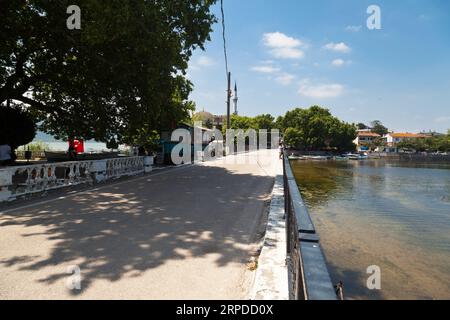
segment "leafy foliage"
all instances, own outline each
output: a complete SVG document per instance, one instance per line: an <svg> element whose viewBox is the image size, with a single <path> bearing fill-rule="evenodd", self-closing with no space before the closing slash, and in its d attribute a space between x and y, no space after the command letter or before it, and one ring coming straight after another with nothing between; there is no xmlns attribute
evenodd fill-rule
<svg viewBox="0 0 450 320"><path fill-rule="evenodd" d="M285 145L290 146L298 146L302 144L302 132L298 129L290 127L285 130L283 138L284 140Z"/></svg>
<svg viewBox="0 0 450 320"><path fill-rule="evenodd" d="M231 129L239 129L246 130L250 129L259 130L265 129L269 131L276 128L276 124L272 115L268 114L259 115L255 117L241 116L234 114L230 116ZM226 122L224 126L224 132L226 129Z"/></svg>
<svg viewBox="0 0 450 320"><path fill-rule="evenodd" d="M298 108L287 112L283 118L279 118L277 122L284 134L285 143L294 147L305 150L315 150L336 149L340 151L351 151L355 149L353 141L356 137L356 126L343 122L332 116L329 110L317 106L313 106L308 109L304 109Z"/></svg>
<svg viewBox="0 0 450 320"><path fill-rule="evenodd" d="M358 123L356 126L358 130L366 130L370 128L365 124L363 123Z"/></svg>
<svg viewBox="0 0 450 320"><path fill-rule="evenodd" d="M445 135L429 137L428 138L414 139L407 139L397 144L397 148L405 150L414 150L418 152L450 152L450 134Z"/></svg>
<svg viewBox="0 0 450 320"><path fill-rule="evenodd" d="M261 130L261 129L265 129L268 130L269 133L271 130L276 128L275 121L274 123L275 120L273 116L269 114L262 114L264 115L259 115L257 116L253 119L254 125L255 128Z"/></svg>
<svg viewBox="0 0 450 320"><path fill-rule="evenodd" d="M383 125L381 121L377 120L376 120L371 123L372 129L371 131L380 135L380 136L384 136L385 135L389 132L388 128Z"/></svg>
<svg viewBox="0 0 450 320"><path fill-rule="evenodd" d="M4 1L0 13L0 99L0 104L9 99L15 99L27 105L44 131L62 139L71 138L95 139L106 142L113 141L131 143L140 137L142 129L151 132L188 118L193 105L187 100L193 86L184 76L193 50L198 47L203 49L204 42L208 40L215 18L209 9L216 0L166 0L152 1L86 0L81 3L81 30L67 30L66 25L66 9L73 1L30 0L26 1Z"/></svg>

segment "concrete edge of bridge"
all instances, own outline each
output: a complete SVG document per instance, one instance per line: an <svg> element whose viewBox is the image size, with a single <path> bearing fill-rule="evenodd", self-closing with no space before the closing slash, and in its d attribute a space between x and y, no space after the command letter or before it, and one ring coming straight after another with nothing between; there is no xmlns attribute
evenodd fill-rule
<svg viewBox="0 0 450 320"><path fill-rule="evenodd" d="M288 270L286 262L286 236L283 179L281 164L281 159L280 164L276 169L277 173L271 197L270 208L264 241L259 259L256 273L254 283L250 292L250 300L289 300L288 279Z"/></svg>

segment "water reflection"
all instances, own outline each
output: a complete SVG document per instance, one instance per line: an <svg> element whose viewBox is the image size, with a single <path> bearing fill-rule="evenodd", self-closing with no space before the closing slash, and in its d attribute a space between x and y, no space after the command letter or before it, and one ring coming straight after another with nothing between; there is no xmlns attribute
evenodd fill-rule
<svg viewBox="0 0 450 320"><path fill-rule="evenodd" d="M387 163L383 161L343 162L326 161L322 162L309 162L299 161L293 163L293 170L303 196L322 239L322 243L334 281L343 280L346 285L346 297L352 299L366 298L381 299L417 299L450 298L450 165L402 163ZM366 270L369 265L377 265L382 268L383 278L383 289L378 292L370 291L365 288Z"/></svg>

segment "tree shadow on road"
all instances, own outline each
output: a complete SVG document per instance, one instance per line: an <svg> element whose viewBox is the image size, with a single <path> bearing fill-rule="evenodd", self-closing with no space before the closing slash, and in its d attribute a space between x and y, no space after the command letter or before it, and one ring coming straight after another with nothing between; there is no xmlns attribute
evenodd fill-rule
<svg viewBox="0 0 450 320"><path fill-rule="evenodd" d="M201 257L211 254L217 254L216 267L223 267L233 262L247 263L251 250L249 246L254 242L253 236L262 217L265 202L273 185L273 178L264 175L238 174L219 167L196 166L183 170L132 180L90 191L27 209L20 209L0 215L0 228L21 227L22 235L30 245L49 245L50 256L23 256L18 251L16 256L0 257L0 266L27 271L39 270L50 267L51 272L38 281L49 285L66 278L65 268L76 263L82 271L83 290L87 290L97 280L117 281L127 277L138 277L148 270L159 267L170 261ZM48 239L40 243L33 244L33 238L44 235ZM44 227L44 233L32 233L32 227ZM84 291L72 291L74 295Z"/></svg>

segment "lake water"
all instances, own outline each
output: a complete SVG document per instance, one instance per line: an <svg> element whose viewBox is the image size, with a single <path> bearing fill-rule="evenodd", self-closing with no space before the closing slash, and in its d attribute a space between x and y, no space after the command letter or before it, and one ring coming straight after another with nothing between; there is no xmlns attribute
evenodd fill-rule
<svg viewBox="0 0 450 320"><path fill-rule="evenodd" d="M382 160L369 161L326 161L320 162L296 161L292 162L293 170L305 201L320 236L330 273L334 284L343 281L346 299L450 299L450 165L388 163ZM368 290L366 284L368 277L367 268L374 265L381 267L381 290Z"/></svg>
<svg viewBox="0 0 450 320"><path fill-rule="evenodd" d="M103 143L92 141L86 141L84 146L85 148L85 152L92 152L107 151L108 149L105 143ZM49 151L67 151L68 147L68 142L46 142L49 148Z"/></svg>

